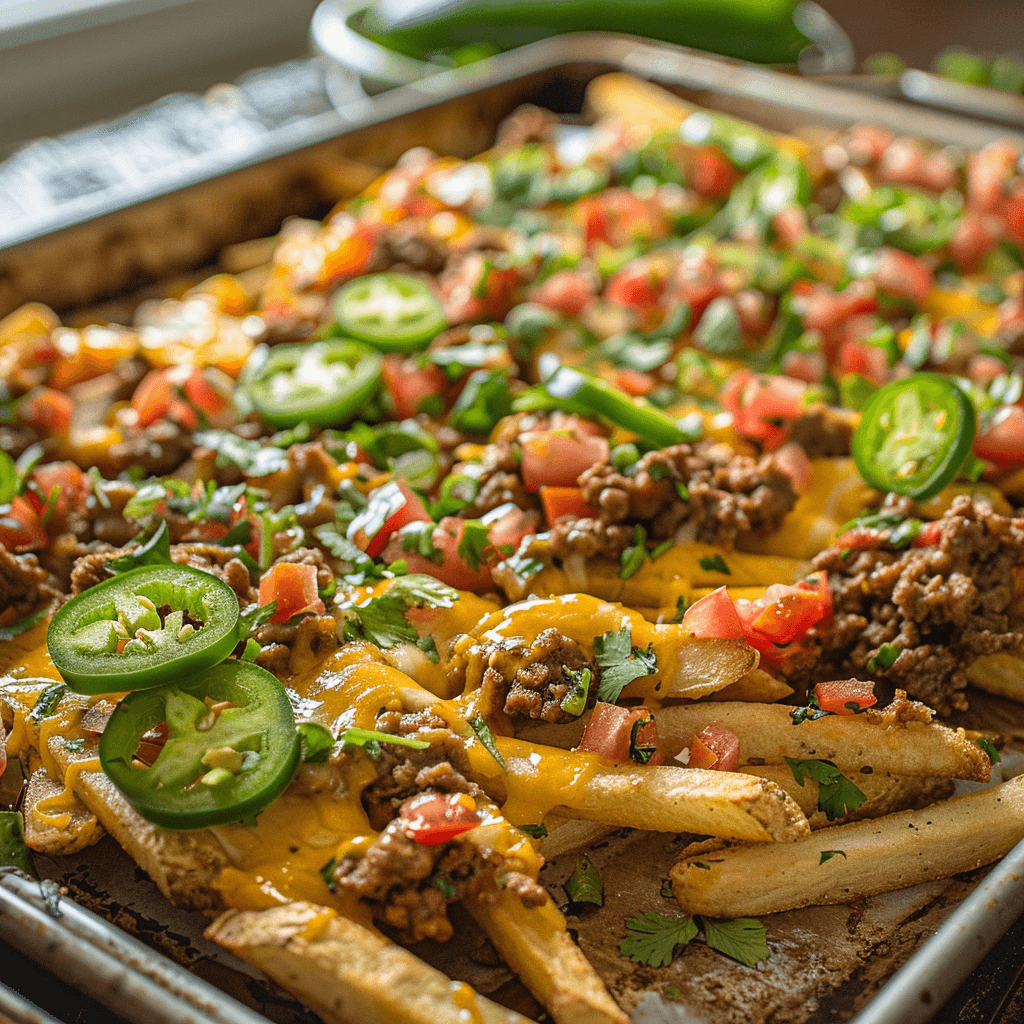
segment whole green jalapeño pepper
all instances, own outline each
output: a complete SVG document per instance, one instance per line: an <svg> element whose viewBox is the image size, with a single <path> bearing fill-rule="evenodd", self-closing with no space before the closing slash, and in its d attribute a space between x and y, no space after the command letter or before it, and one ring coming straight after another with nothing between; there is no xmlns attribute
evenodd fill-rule
<svg viewBox="0 0 1024 1024"><path fill-rule="evenodd" d="M189 681L131 693L121 701L108 721L99 743L99 758L106 774L143 818L164 827L179 830L199 829L249 818L260 811L284 791L294 775L300 759L300 739L285 688L273 675L251 663L229 659ZM168 737L154 763L147 767L134 758L143 736L165 723Z"/></svg>
<svg viewBox="0 0 1024 1024"><path fill-rule="evenodd" d="M47 644L54 665L71 688L80 693L91 694L143 689L176 679L187 679L227 658L239 641L240 608L236 594L227 584L211 574L182 565L144 566L102 582L73 598L57 611L48 627Z"/></svg>

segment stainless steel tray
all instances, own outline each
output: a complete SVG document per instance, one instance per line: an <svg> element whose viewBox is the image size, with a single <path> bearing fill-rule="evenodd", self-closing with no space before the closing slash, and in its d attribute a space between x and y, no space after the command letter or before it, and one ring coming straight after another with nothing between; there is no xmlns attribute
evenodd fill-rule
<svg viewBox="0 0 1024 1024"><path fill-rule="evenodd" d="M68 310L205 263L226 244L271 232L286 214L316 214L357 186L330 169L347 161L386 167L413 144L466 157L490 145L498 122L521 102L531 101L568 115L580 114L586 84L600 73L619 69L654 80L697 103L784 130L812 123L839 128L864 120L943 143L975 148L1006 134L1004 129L625 36L582 34L549 40L468 68L440 74L372 100L357 97L334 111L263 133L241 154L207 154L132 189L83 196L0 237L0 314L31 298ZM872 905L880 935L894 921L902 928L902 944L845 995L837 996L817 1019L842 1020L861 1007L857 1024L925 1021L972 970L1024 907L1024 848L1019 848L973 893L978 874ZM251 1024L260 1019L215 988L184 982L172 963L64 898L52 915L53 893L8 873L0 878L0 936L131 1020L172 1024ZM189 919L160 901L109 839L89 852L42 865L45 877L68 882L78 899L139 933L160 933L156 946L277 1020L309 1019L310 1015L224 952L204 947L194 915ZM845 929L841 907L830 915L801 912L792 934L811 929L810 940L829 942L828 928ZM640 1000L635 1021L683 1021L682 1010L653 996ZM933 931L937 934L866 1007L881 983ZM1018 740L1024 739L1024 708L1002 710ZM770 979L751 973L758 984L789 983L781 967ZM599 926L580 921L581 944ZM425 949L423 954L443 964L446 953ZM938 929L939 922L960 904L954 918ZM491 991L509 982L498 975ZM636 971L629 984L643 984Z"/></svg>

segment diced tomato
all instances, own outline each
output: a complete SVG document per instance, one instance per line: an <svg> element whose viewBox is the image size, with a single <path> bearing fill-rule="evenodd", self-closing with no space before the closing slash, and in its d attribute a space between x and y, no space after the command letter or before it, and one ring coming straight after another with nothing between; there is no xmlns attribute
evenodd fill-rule
<svg viewBox="0 0 1024 1024"><path fill-rule="evenodd" d="M810 491L812 484L812 466L804 448L796 442L787 442L773 453L774 460L779 469L789 477L797 494L802 496Z"/></svg>
<svg viewBox="0 0 1024 1024"><path fill-rule="evenodd" d="M432 363L420 367L418 359L414 357L404 359L398 355L389 355L383 360L382 369L383 381L394 403L397 417L401 419L411 418L421 411L434 400L437 404L441 404L446 386L445 374L440 367Z"/></svg>
<svg viewBox="0 0 1024 1024"><path fill-rule="evenodd" d="M187 429L195 429L199 424L199 419L194 410L179 396L176 383L172 378L181 376L178 368L151 370L138 385L132 398L132 405L138 415L139 426L147 426L162 418L173 419Z"/></svg>
<svg viewBox="0 0 1024 1024"><path fill-rule="evenodd" d="M645 397L655 390L657 385L654 377L650 374L627 367L609 369L604 375L613 384L630 395L636 397Z"/></svg>
<svg viewBox="0 0 1024 1024"><path fill-rule="evenodd" d="M324 233L325 252L323 262L315 282L318 287L327 287L342 282L366 272L375 250L378 239L383 231L383 225L378 223L353 226L350 234L340 238L334 233L329 231Z"/></svg>
<svg viewBox="0 0 1024 1024"><path fill-rule="evenodd" d="M538 489L545 517L550 527L562 516L571 516L575 519L582 518L592 518L595 510L584 500L582 491L579 487L559 486L542 486Z"/></svg>
<svg viewBox="0 0 1024 1024"><path fill-rule="evenodd" d="M1019 247L1024 248L1024 191L1018 190L1008 199L1004 211L1004 217L1006 233Z"/></svg>
<svg viewBox="0 0 1024 1024"><path fill-rule="evenodd" d="M42 432L51 435L63 435L68 433L71 426L74 408L73 401L66 395L45 386L32 390L19 404L19 417L25 422L35 427Z"/></svg>
<svg viewBox="0 0 1024 1024"><path fill-rule="evenodd" d="M799 204L793 204L780 212L772 219L772 226L779 240L790 246L795 245L807 235L809 229L806 211Z"/></svg>
<svg viewBox="0 0 1024 1024"><path fill-rule="evenodd" d="M874 281L880 290L911 299L918 303L922 302L927 296L932 286L932 271L920 258L890 246L882 246L877 251L878 261L874 275Z"/></svg>
<svg viewBox="0 0 1024 1024"><path fill-rule="evenodd" d="M851 128L846 143L846 147L850 154L860 162L871 162L879 159L895 138L894 134L889 130L876 125L866 124L858 124Z"/></svg>
<svg viewBox="0 0 1024 1024"><path fill-rule="evenodd" d="M996 356L983 353L977 353L970 357L967 373L971 380L984 386L988 386L995 378L1005 373L1006 369L1005 363Z"/></svg>
<svg viewBox="0 0 1024 1024"><path fill-rule="evenodd" d="M715 723L711 723L693 737L690 744L690 755L687 766L691 768L700 768L721 771L734 772L739 768L740 748L739 738L731 731Z"/></svg>
<svg viewBox="0 0 1024 1024"><path fill-rule="evenodd" d="M593 752L620 764L633 761L655 765L663 763L664 757L658 749L658 735L653 713L646 707L623 708L617 705L599 701L594 708L592 715L579 744L578 750ZM654 753L647 761L631 756L637 747L655 747ZM643 723L633 738L633 729L637 722Z"/></svg>
<svg viewBox="0 0 1024 1024"><path fill-rule="evenodd" d="M744 368L732 374L724 384L721 393L721 403L733 416L736 429L745 436L763 441L766 449L771 450L778 447L785 441L787 431L772 421L798 419L805 411L806 384L783 376L759 376Z"/></svg>
<svg viewBox="0 0 1024 1024"><path fill-rule="evenodd" d="M224 429L234 424L238 419L233 399L234 385L227 375L213 367L202 368L196 367L186 378L183 387L185 397L192 406L203 415L212 426Z"/></svg>
<svg viewBox="0 0 1024 1024"><path fill-rule="evenodd" d="M45 517L48 523L62 525L70 509L83 506L90 487L86 482L85 476L75 463L66 461L39 465L30 475L26 496L37 514Z"/></svg>
<svg viewBox="0 0 1024 1024"><path fill-rule="evenodd" d="M261 578L259 588L259 601L261 606L276 601L277 607L270 621L274 623L283 623L295 616L314 612L320 614L325 613L325 606L318 593L316 565L288 562L277 562Z"/></svg>
<svg viewBox="0 0 1024 1024"><path fill-rule="evenodd" d="M824 382L828 368L824 353L816 350L807 352L793 351L786 353L783 358L782 365L785 375L812 384Z"/></svg>
<svg viewBox="0 0 1024 1024"><path fill-rule="evenodd" d="M746 288L736 292L733 298L742 330L746 335L756 338L762 338L772 324L772 305L766 295L758 289Z"/></svg>
<svg viewBox="0 0 1024 1024"><path fill-rule="evenodd" d="M927 547L936 544L941 540L942 534L942 527L939 521L925 523L911 542L913 547Z"/></svg>
<svg viewBox="0 0 1024 1024"><path fill-rule="evenodd" d="M982 214L999 212L1005 198L1005 187L1014 176L1020 154L1016 146L1007 140L1001 140L992 143L972 155L968 160L967 181L967 206L976 213Z"/></svg>
<svg viewBox="0 0 1024 1024"><path fill-rule="evenodd" d="M949 243L950 252L959 269L963 272L969 272L975 268L983 255L992 249L998 242L996 235L987 228L982 217L972 212L966 212L959 220Z"/></svg>
<svg viewBox="0 0 1024 1024"><path fill-rule="evenodd" d="M489 544L485 551L475 553L483 561L473 566L459 550L463 542L466 520L456 517L444 517L431 533L431 541L434 548L442 554L442 560L438 563L414 551L402 552L399 547L399 538L394 538L384 556L390 560L405 559L409 573L420 573L431 576L458 590L481 591L491 586L491 574L490 563L494 558L494 548Z"/></svg>
<svg viewBox="0 0 1024 1024"><path fill-rule="evenodd" d="M615 273L609 280L604 292L604 298L614 305L633 308L643 311L653 308L658 302L665 288L664 273L659 273L649 260L641 258L630 262Z"/></svg>
<svg viewBox="0 0 1024 1024"><path fill-rule="evenodd" d="M667 223L662 215L626 189L610 188L597 195L580 200L575 204L574 211L576 218L582 222L588 247L598 239L616 248L620 248L637 241L649 241L664 236L667 230Z"/></svg>
<svg viewBox="0 0 1024 1024"><path fill-rule="evenodd" d="M877 704L873 682L851 679L821 682L815 685L814 694L822 710L836 714L850 716L858 713L846 705L854 704L862 710Z"/></svg>
<svg viewBox="0 0 1024 1024"><path fill-rule="evenodd" d="M609 458L610 446L605 438L573 431L561 430L543 430L524 433L521 437L521 471L524 482L528 490L535 491L544 485L553 486L574 486L582 473L594 465L605 462Z"/></svg>
<svg viewBox="0 0 1024 1024"><path fill-rule="evenodd" d="M916 140L901 138L895 140L882 154L878 167L879 178L889 182L914 185L940 192L956 184L956 171L950 160L941 153L925 153Z"/></svg>
<svg viewBox="0 0 1024 1024"><path fill-rule="evenodd" d="M371 492L369 503L353 520L349 527L349 538L371 557L376 557L382 552L390 537L407 524L415 521L432 522L431 518L419 497L401 480L394 480Z"/></svg>
<svg viewBox="0 0 1024 1024"><path fill-rule="evenodd" d="M23 553L40 549L48 544L48 536L37 513L28 499L21 495L13 497L10 509L0 515L0 543L10 552Z"/></svg>
<svg viewBox="0 0 1024 1024"><path fill-rule="evenodd" d="M730 193L740 176L739 172L717 147L702 147L694 152L689 183L696 193L702 197L712 199L724 197Z"/></svg>
<svg viewBox="0 0 1024 1024"><path fill-rule="evenodd" d="M698 323L706 308L716 298L724 294L725 290L722 280L717 274L709 277L695 278L682 278L677 285L680 297L691 307L691 324Z"/></svg>
<svg viewBox="0 0 1024 1024"><path fill-rule="evenodd" d="M488 522L489 538L496 558L502 559L517 551L524 538L537 532L540 518L536 510L522 510L511 503L507 506L500 507L487 515L483 521Z"/></svg>
<svg viewBox="0 0 1024 1024"><path fill-rule="evenodd" d="M799 640L812 626L832 614L832 600L826 573L820 573L793 586L779 584L768 587L762 597L755 600L739 599L735 601L736 611L742 623L746 641L761 653L764 660L775 666L782 664L792 652L780 650L779 645L787 645Z"/></svg>
<svg viewBox="0 0 1024 1024"><path fill-rule="evenodd" d="M858 374L867 378L880 387L886 384L889 378L888 358L884 350L868 343L856 341L845 341L840 345L835 368L839 377L849 374Z"/></svg>
<svg viewBox="0 0 1024 1024"><path fill-rule="evenodd" d="M1004 405L997 410L980 430L973 443L972 450L980 458L1003 464L1024 462L1024 407L1017 405Z"/></svg>
<svg viewBox="0 0 1024 1024"><path fill-rule="evenodd" d="M442 275L438 283L443 310L448 323L452 325L484 319L503 319L514 303L514 293L520 279L518 271L510 267L500 267L488 256L478 251L467 254Z"/></svg>
<svg viewBox="0 0 1024 1024"><path fill-rule="evenodd" d="M421 845L434 846L442 844L480 825L482 820L475 806L475 801L465 794L454 793L448 794L424 794L406 801L398 814L404 834Z"/></svg>
<svg viewBox="0 0 1024 1024"><path fill-rule="evenodd" d="M698 637L726 639L741 639L744 635L744 629L737 612L736 606L727 589L723 586L695 602L684 612L682 624L691 635Z"/></svg>
<svg viewBox="0 0 1024 1024"><path fill-rule="evenodd" d="M4 730L0 729L0 776L1 778L6 770L7 764L6 738Z"/></svg>
<svg viewBox="0 0 1024 1024"><path fill-rule="evenodd" d="M572 270L563 270L552 274L531 292L529 300L570 317L578 316L595 298L594 283L588 275Z"/></svg>
<svg viewBox="0 0 1024 1024"><path fill-rule="evenodd" d="M750 621L750 630L777 644L787 644L798 638L831 611L831 600L825 600L818 592L782 584L768 586L763 597L749 603L757 613ZM738 605L739 617L745 618Z"/></svg>
<svg viewBox="0 0 1024 1024"><path fill-rule="evenodd" d="M875 312L878 306L874 283L870 281L858 279L853 281L841 292L835 292L829 285L821 284L812 286L800 297L799 306L805 328L825 331L835 327L851 316L861 313Z"/></svg>
<svg viewBox="0 0 1024 1024"><path fill-rule="evenodd" d="M1008 298L1000 304L998 310L1000 331L1013 331L1024 328L1024 298L1017 296Z"/></svg>

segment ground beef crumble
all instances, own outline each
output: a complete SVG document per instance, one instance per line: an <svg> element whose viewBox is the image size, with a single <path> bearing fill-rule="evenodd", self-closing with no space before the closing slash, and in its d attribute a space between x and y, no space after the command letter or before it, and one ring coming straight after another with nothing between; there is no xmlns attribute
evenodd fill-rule
<svg viewBox="0 0 1024 1024"><path fill-rule="evenodd" d="M896 552L886 545L888 531L879 531L869 548L857 550L835 546L822 552L813 561L814 570L827 570L834 603L834 619L810 631L812 660L795 670L792 681L809 683L846 676L877 679L898 688L944 715L966 708L966 669L976 657L1001 651L1024 652L1024 633L1008 615L1016 593L1015 574L1024 564L1024 521L999 515L987 505L959 496L939 522L940 535L937 543ZM884 644L895 644L901 651L887 669L876 658Z"/></svg>
<svg viewBox="0 0 1024 1024"><path fill-rule="evenodd" d="M848 410L825 405L811 407L803 416L790 423L789 440L801 444L809 458L850 456L852 437L857 423L857 416Z"/></svg>
<svg viewBox="0 0 1024 1024"><path fill-rule="evenodd" d="M593 518L575 520L563 517L551 529L550 551L558 559L572 554L617 556L633 542L633 524L644 524L649 537L660 540L672 537L718 544L731 544L741 535L769 532L777 528L798 497L789 478L768 455L758 461L740 454L724 443L705 442L695 445L681 444L648 453L639 460L632 475L621 474L610 462L587 469L579 479L584 499L597 512Z"/></svg>
<svg viewBox="0 0 1024 1024"><path fill-rule="evenodd" d="M586 656L578 643L552 627L544 630L526 647L516 639L472 646L467 654L456 656L449 665L449 681L464 689L468 680L481 686L480 706L485 716L500 711L513 718L524 717L558 723L572 721L574 717L563 710L560 704L570 690L567 672L578 673L587 668L591 673L588 705L594 705L599 686L600 668Z"/></svg>
<svg viewBox="0 0 1024 1024"><path fill-rule="evenodd" d="M463 773L468 767L461 740L428 711L417 715L384 714L376 725L401 733L414 732L417 738L428 740L430 747L420 750L384 744L377 763L378 779L362 793L371 825L382 832L362 857L342 857L333 874L334 885L374 904L378 916L413 942L426 937L442 941L454 934L447 916L447 905L471 893L477 898L496 899L500 886L511 888L527 906L539 906L547 897L536 881L517 871L515 862L492 850L479 846L465 835L434 846L420 844L406 834L399 815L404 804L425 794L465 793L475 798L481 795L480 788Z"/></svg>

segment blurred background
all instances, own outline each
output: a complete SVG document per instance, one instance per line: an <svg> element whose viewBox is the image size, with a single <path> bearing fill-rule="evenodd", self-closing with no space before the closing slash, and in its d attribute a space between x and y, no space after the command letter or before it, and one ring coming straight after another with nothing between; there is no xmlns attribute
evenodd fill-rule
<svg viewBox="0 0 1024 1024"><path fill-rule="evenodd" d="M233 82L252 69L307 57L310 51L309 25L318 0L1 0L0 5L0 157L30 139L63 133L89 123L117 117L171 93L201 93L218 82ZM858 68L864 59L880 51L896 53L911 67L928 68L939 51L952 44L999 54L1016 46L1024 48L1024 4L1015 0L819 0L851 39ZM715 2L707 0L701 4L714 17ZM630 0L622 0L622 11L629 12Z"/></svg>

